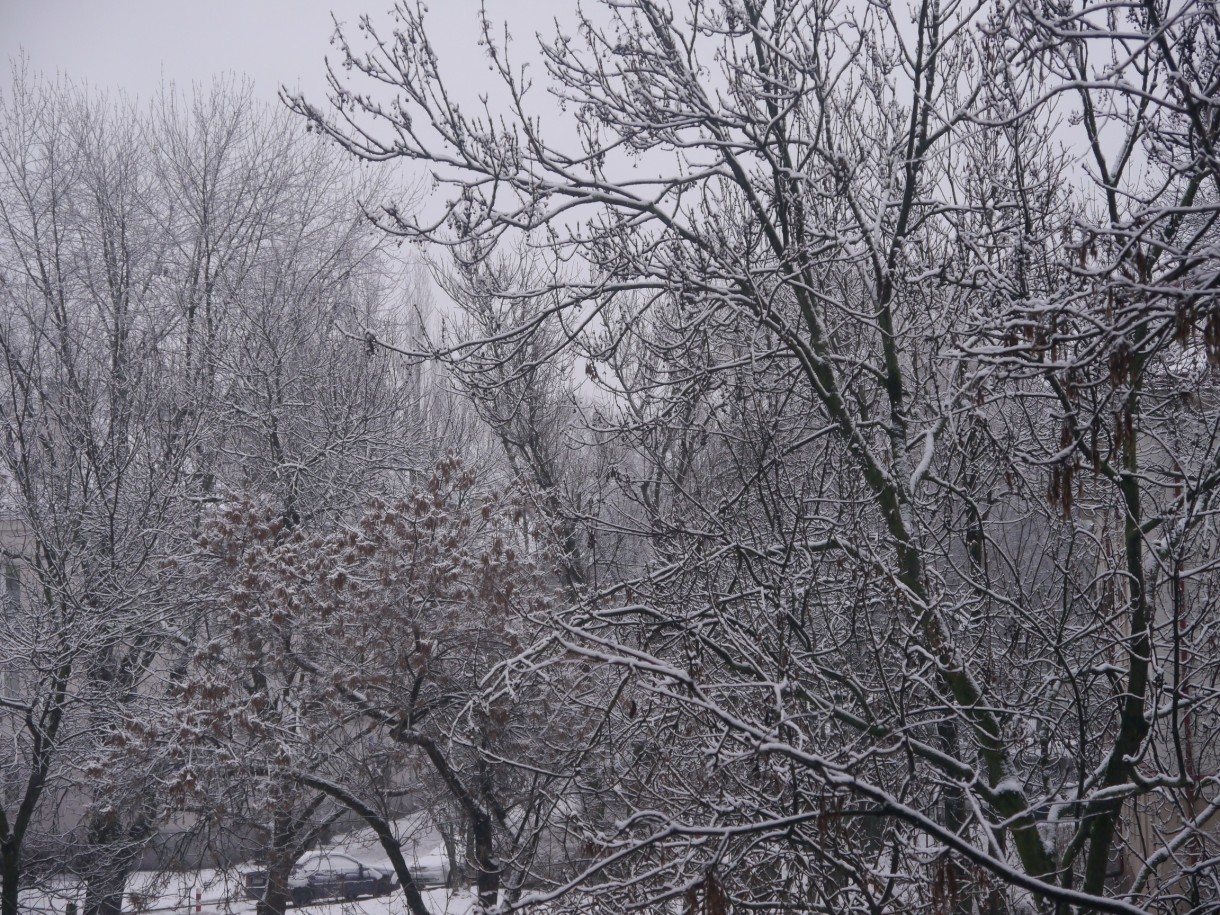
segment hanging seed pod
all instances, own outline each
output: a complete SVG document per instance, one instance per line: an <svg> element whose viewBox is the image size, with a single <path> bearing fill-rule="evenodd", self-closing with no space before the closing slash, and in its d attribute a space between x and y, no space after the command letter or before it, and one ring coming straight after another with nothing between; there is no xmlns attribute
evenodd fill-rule
<svg viewBox="0 0 1220 915"><path fill-rule="evenodd" d="M705 897L705 915L726 915L729 911L729 901L727 893L713 875L709 875L706 882Z"/></svg>
<svg viewBox="0 0 1220 915"><path fill-rule="evenodd" d="M958 908L959 896L959 888L957 882L957 868L949 865L946 870L946 882L948 894L948 899L950 911L954 911Z"/></svg>
<svg viewBox="0 0 1220 915"><path fill-rule="evenodd" d="M1214 303L1208 312L1207 320L1204 329L1204 343L1209 365L1213 368L1220 368L1220 303Z"/></svg>
<svg viewBox="0 0 1220 915"><path fill-rule="evenodd" d="M1060 505L1062 516L1065 520L1071 517L1073 501L1073 485L1074 467L1070 462L1063 467L1061 475L1061 480Z"/></svg>
<svg viewBox="0 0 1220 915"><path fill-rule="evenodd" d="M1137 248L1134 254L1134 261L1139 282L1146 285L1149 281L1149 263L1144 251Z"/></svg>
<svg viewBox="0 0 1220 915"><path fill-rule="evenodd" d="M945 902L944 875L945 867L943 857L937 859L933 866L933 878L930 890L930 902L933 915L941 915L948 910Z"/></svg>
<svg viewBox="0 0 1220 915"><path fill-rule="evenodd" d="M1131 355L1129 345L1123 340L1112 351L1109 358L1110 384L1114 387L1119 387L1125 383L1129 375L1131 364Z"/></svg>
<svg viewBox="0 0 1220 915"><path fill-rule="evenodd" d="M1185 347L1189 344L1193 334L1194 323L1196 316L1193 304L1188 301L1179 303L1175 309L1174 338L1180 346Z"/></svg>

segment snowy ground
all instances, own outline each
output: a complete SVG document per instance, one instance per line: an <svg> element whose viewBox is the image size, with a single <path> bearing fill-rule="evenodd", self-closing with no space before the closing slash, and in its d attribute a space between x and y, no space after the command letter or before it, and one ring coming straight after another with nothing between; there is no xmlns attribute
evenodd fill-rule
<svg viewBox="0 0 1220 915"><path fill-rule="evenodd" d="M256 906L242 892L242 872L258 868L254 864L226 871L206 870L182 873L139 872L129 879L123 912L189 915L252 915ZM442 880L443 850L435 834L422 830L418 821L408 818L394 824L403 841L402 848L408 864L426 886ZM321 903L293 911L305 915L405 915L407 909L401 890L397 890L389 896L352 902ZM45 891L21 893L21 911L33 915L63 915L69 901L83 902L83 891L78 882L66 878ZM392 869L388 859L369 831L359 831L338 839L327 848L345 853L364 863ZM473 895L467 891L451 892L442 887L433 886L422 893L434 915L466 915L472 907Z"/></svg>

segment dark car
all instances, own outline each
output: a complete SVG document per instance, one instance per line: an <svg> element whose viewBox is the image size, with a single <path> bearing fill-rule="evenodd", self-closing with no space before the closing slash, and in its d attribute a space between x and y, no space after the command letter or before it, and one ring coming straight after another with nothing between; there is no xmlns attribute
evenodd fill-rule
<svg viewBox="0 0 1220 915"><path fill-rule="evenodd" d="M363 896L381 896L389 894L396 886L394 874L390 871L361 863L350 857L339 853L322 851L306 853L294 866L288 878L288 895L292 904L299 907L317 901L334 899L353 900ZM252 899L261 900L266 892L268 877L266 870L245 873L245 892Z"/></svg>

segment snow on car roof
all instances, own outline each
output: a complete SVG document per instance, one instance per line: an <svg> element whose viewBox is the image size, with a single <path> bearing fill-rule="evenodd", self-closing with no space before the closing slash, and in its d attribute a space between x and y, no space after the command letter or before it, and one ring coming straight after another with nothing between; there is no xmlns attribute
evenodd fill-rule
<svg viewBox="0 0 1220 915"><path fill-rule="evenodd" d="M315 860L320 860L339 859L347 862L358 863L355 859L344 853L327 850L316 850L306 852L298 859L297 866L308 863Z"/></svg>

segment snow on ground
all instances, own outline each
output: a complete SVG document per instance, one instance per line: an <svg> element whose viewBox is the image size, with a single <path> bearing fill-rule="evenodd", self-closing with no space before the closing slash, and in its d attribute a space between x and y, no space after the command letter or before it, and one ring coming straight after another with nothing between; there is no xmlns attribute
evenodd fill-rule
<svg viewBox="0 0 1220 915"><path fill-rule="evenodd" d="M138 872L129 878L123 909L124 913L158 915L254 915L255 903L246 898L242 888L243 872L259 867L252 864L225 871L209 870L177 873ZM440 839L418 815L393 822L392 826L402 845L403 855L417 880L433 887L422 892L433 915L467 915L473 907L474 895L467 891L451 892L434 884L442 881L446 860ZM83 887L74 879L64 878L52 884L48 890L23 892L20 897L21 912L31 915L64 915L69 901L83 907ZM351 902L320 903L293 911L305 915L405 915L408 911L400 889L388 896ZM349 855L365 864L390 868L389 860L371 830L357 830L323 847Z"/></svg>

